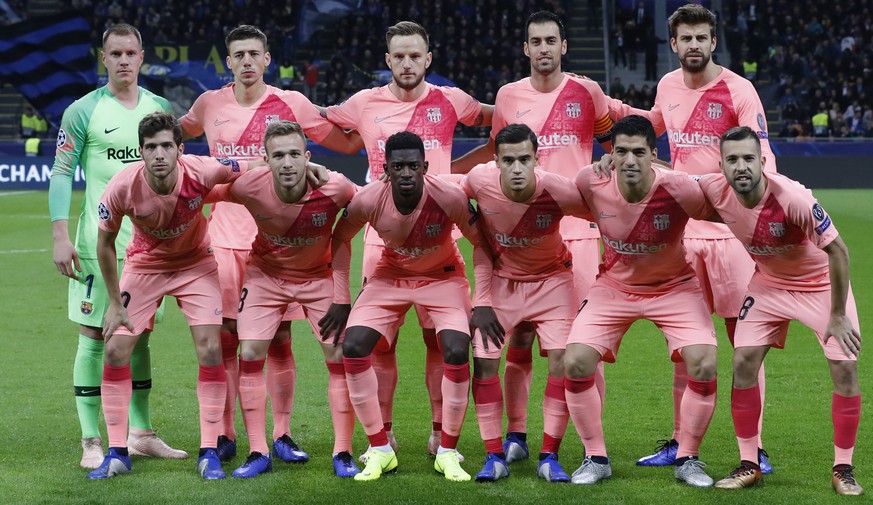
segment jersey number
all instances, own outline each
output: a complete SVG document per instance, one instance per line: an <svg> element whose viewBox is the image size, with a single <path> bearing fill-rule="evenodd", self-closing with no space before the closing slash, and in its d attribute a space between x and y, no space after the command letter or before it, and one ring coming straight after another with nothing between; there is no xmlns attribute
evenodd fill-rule
<svg viewBox="0 0 873 505"><path fill-rule="evenodd" d="M238 312L242 312L244 307L245 301L248 294L248 290L247 288L243 288L241 292L241 295L239 304L238 308Z"/></svg>
<svg viewBox="0 0 873 505"><path fill-rule="evenodd" d="M588 299L584 299L581 304L577 312L577 317L588 303Z"/></svg>
<svg viewBox="0 0 873 505"><path fill-rule="evenodd" d="M748 314L749 309L754 305L755 299L751 296L746 296L739 312L738 319L740 320L744 320Z"/></svg>
<svg viewBox="0 0 873 505"><path fill-rule="evenodd" d="M130 293L126 291L121 291L120 295L123 301L123 307L126 308L128 307L131 297Z"/></svg>
<svg viewBox="0 0 873 505"><path fill-rule="evenodd" d="M94 276L93 274L89 274L89 275L85 277L85 282L87 285L86 298L91 298L92 287L93 287Z"/></svg>

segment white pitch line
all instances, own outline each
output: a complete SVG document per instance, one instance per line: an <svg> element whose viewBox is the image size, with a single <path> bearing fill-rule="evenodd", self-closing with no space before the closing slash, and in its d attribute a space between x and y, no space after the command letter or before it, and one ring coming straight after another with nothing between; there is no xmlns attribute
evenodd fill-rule
<svg viewBox="0 0 873 505"><path fill-rule="evenodd" d="M27 190L25 191L16 191L0 192L0 197L5 196L12 196L24 194L28 194L36 191L31 190Z"/></svg>
<svg viewBox="0 0 873 505"><path fill-rule="evenodd" d="M48 252L48 249L44 248L40 249L34 249L12 250L0 250L0 254L20 254L31 253L44 252Z"/></svg>

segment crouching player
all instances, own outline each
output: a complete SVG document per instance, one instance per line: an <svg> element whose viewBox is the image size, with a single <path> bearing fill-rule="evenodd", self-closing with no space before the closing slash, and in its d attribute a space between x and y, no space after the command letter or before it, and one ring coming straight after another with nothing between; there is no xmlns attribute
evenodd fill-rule
<svg viewBox="0 0 873 505"><path fill-rule="evenodd" d="M356 186L341 174L331 173L328 183L315 189L307 182L306 173L310 154L302 128L298 123L285 120L272 123L266 129L264 141L268 166L251 170L232 184L216 188L209 199L220 199L244 205L253 217L258 229L247 263L238 309L238 329L241 345L239 394L251 452L245 463L233 472L233 477L248 478L272 470L265 432L267 387L264 376L264 365L269 347L289 303L299 303L314 331L321 336L321 344L329 374L328 396L335 435L334 470L338 477L351 477L360 471L351 458L351 443L354 427L354 412L349 401L342 361L341 333L348 310L338 312L344 317L333 317L335 310L329 310L334 299L334 285L331 275L330 236L336 217L356 193ZM342 301L348 305L346 290Z"/></svg>
<svg viewBox="0 0 873 505"><path fill-rule="evenodd" d="M373 480L397 467L396 455L390 446L380 411L377 378L371 362L371 354L383 335L395 338L391 329L414 303L423 307L435 323L443 354L444 372L441 388L443 399L441 443L438 448L434 468L448 479L457 481L470 480L470 476L462 469L458 458L457 443L466 411L470 381L469 362L469 287L457 247L452 239L452 226L457 225L474 246L474 257L488 256L476 224L477 215L464 193L457 185L426 174L428 168L423 141L414 133L403 131L390 136L386 141L384 170L388 175L389 184L371 184L358 192L334 231L332 242L334 265L344 293L348 292L348 274L350 263L350 241L368 221L385 244L373 274L367 280L349 316L343 347L343 360L351 401L373 449L362 472L355 476L355 480Z"/></svg>
<svg viewBox="0 0 873 505"><path fill-rule="evenodd" d="M572 327L565 354L566 397L571 417L584 444L587 457L571 478L573 484L593 484L612 475L604 441L601 400L593 381L598 361L614 362L623 336L632 323L641 319L651 320L665 335L672 361L685 360L690 377L681 404L682 427L674 472L676 479L696 487L710 487L714 482L703 470L704 464L698 460L698 449L710 422L716 404L716 338L711 318L693 270L686 257L681 235L689 218L706 219L712 212L699 186L684 174L651 167L657 154L654 129L649 121L639 116L628 116L615 123L613 146L616 175L611 180L599 179L592 167L586 167L578 174L576 182L601 231L604 249L601 272L580 308Z"/></svg>
<svg viewBox="0 0 873 505"><path fill-rule="evenodd" d="M544 428L543 443L537 475L551 482L569 482L570 478L558 462L557 454L569 420L563 381L564 373L563 364L566 342L579 302L574 285L572 258L558 229L564 215L590 218L590 213L573 181L556 174L535 170L538 162L536 134L525 124L510 124L495 135L496 161L473 168L461 182L467 194L478 203L483 229L494 257L494 269L491 273L477 267L476 272L485 275L476 279L478 297L474 301L472 323L479 331L473 337L474 375L472 388L478 422L487 453L484 468L476 476L476 481L493 481L509 475L506 455L501 439L504 404L498 371L506 333L523 323L533 327L540 338L540 346L548 355L549 373L543 404Z"/></svg>
<svg viewBox="0 0 873 505"><path fill-rule="evenodd" d="M832 470L832 486L839 495L861 495L865 491L854 479L852 458L859 425L861 402L857 365L861 341L857 311L850 284L848 251L830 218L808 189L780 174L762 172L763 160L759 137L749 127L735 127L724 133L721 139L721 174L704 175L698 180L709 201L755 261L756 269L738 316L733 364L732 415L740 452L740 465L728 476L714 484L720 489L735 489L748 487L763 481L757 455L758 420L761 408L758 372L769 349L784 347L790 320L797 320L814 330L823 348L834 384L832 407L835 458Z"/></svg>
<svg viewBox="0 0 873 505"><path fill-rule="evenodd" d="M134 163L115 175L109 183L98 206L99 229L97 250L98 260L106 282L110 304L104 320L105 360L102 384L103 411L109 437L109 450L100 467L88 474L91 479L107 478L131 471L126 441L128 409L132 394L130 357L141 333L151 330L151 322L163 295L175 296L189 323L199 364L197 391L200 413L201 448L197 465L198 472L204 479L220 479L225 477L215 450L226 393L226 377L222 361L219 334L222 313L217 268L206 231L207 225L202 212L203 200L215 185L231 182L242 174L247 165L235 161L183 155L180 125L172 115L161 112L147 115L139 124L139 143L143 162ZM133 236L127 248L124 274L119 287L115 240L125 214L133 223Z"/></svg>

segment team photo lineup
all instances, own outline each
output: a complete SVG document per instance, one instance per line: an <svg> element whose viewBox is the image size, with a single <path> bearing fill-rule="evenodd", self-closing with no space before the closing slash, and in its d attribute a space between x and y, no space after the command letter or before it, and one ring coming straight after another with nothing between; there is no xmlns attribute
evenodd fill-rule
<svg viewBox="0 0 873 505"><path fill-rule="evenodd" d="M529 76L502 86L488 104L459 88L425 81L434 57L427 27L411 20L393 20L384 35L389 84L359 90L343 102L322 107L305 94L267 84L263 76L272 62L267 37L259 27L241 23L224 37L232 83L199 95L184 115L174 114L170 101L140 86L144 41L137 27L120 22L105 29L99 54L109 82L68 106L60 123L48 197L55 267L68 281L68 318L80 328L72 378L81 436L83 478L102 480L136 472L138 458L189 459L200 479L257 478L281 463L307 463L311 457L291 433L297 377L291 330L293 320L310 325L326 367L334 476L366 482L403 469L404 454L430 454L435 472L451 482L494 482L509 478L513 463L532 458L540 484L614 485L610 452L604 365L617 362L622 339L635 321L648 320L662 333L672 368L673 433L635 465L672 468L675 480L690 487L732 490L760 486L780 467L762 440L768 350L785 346L792 320L815 333L833 384L831 414L833 454L810 455L827 463L810 487L830 486L837 495L863 495L852 465L862 406L857 363L862 344L858 311L850 283L849 250L829 214L807 187L779 173L761 101L752 82L715 62L717 16L701 5L687 4L667 13L668 43L680 66L660 77L652 107L646 111L605 94L598 81L562 69L569 27L552 11L529 12L519 44L529 62ZM151 424L151 334L174 301L188 322L196 356L200 443L196 455L170 445L174 434ZM415 310L427 397L415 399L431 418L420 439L397 441L393 428L398 339L410 308ZM715 412L718 381L730 383L730 414L739 458L728 475L710 475L700 448ZM312 159L308 141L344 155L366 157L365 185ZM452 147L458 125L491 128L482 144L453 160ZM477 454L457 450L469 407L482 441ZM86 181L81 215L72 215L73 181L79 165ZM545 360L545 390L531 391L537 355ZM185 141L204 136L210 155L186 154ZM558 456L567 445L585 449L581 461ZM718 372L718 353L732 356L732 369ZM360 291L352 290L355 260L361 265ZM357 423L369 445L352 447ZM527 432L532 415L542 421L542 434ZM656 139L666 132L670 153L659 153ZM136 156L106 156L121 144ZM768 382L774 389L786 387L784 374ZM530 408L532 394L541 398L542 412ZM718 346L717 331L726 332L730 345ZM595 160L595 141L607 154ZM230 469L238 450L245 461Z"/></svg>

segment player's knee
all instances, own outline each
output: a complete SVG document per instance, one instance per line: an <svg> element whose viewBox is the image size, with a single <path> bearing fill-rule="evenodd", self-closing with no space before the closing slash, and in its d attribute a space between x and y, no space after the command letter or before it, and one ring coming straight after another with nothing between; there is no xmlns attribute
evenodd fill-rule
<svg viewBox="0 0 873 505"><path fill-rule="evenodd" d="M564 372L566 376L574 379L590 377L595 373L598 361L591 353L587 352L583 349L575 348L581 346L573 346L573 348L568 347L567 351L565 352L563 364Z"/></svg>
<svg viewBox="0 0 873 505"><path fill-rule="evenodd" d="M857 361L829 361L832 378L834 383L834 391L841 396L855 396L861 393L858 380L857 365Z"/></svg>
<svg viewBox="0 0 873 505"><path fill-rule="evenodd" d="M733 360L734 382L734 387L741 388L751 387L757 380L758 369L761 367L761 361L751 349L746 347L735 348Z"/></svg>
<svg viewBox="0 0 873 505"><path fill-rule="evenodd" d="M444 345L443 352L443 359L446 364L457 365L462 365L469 362L469 347L456 342L449 345Z"/></svg>
<svg viewBox="0 0 873 505"><path fill-rule="evenodd" d="M498 372L500 360L496 359L474 358L474 377L477 379L488 379L496 376Z"/></svg>

